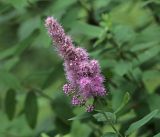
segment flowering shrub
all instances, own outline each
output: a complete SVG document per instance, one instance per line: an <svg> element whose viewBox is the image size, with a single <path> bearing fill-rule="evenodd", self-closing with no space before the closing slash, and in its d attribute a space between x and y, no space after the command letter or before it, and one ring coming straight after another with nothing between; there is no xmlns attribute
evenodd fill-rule
<svg viewBox="0 0 160 137"><path fill-rule="evenodd" d="M160 131L160 68L159 64L160 60L160 50L159 46L160 42L160 4L159 0L1 0L0 3L0 124L0 137L160 137ZM46 29L47 29L50 37L49 38ZM55 17L47 17L51 15ZM58 22L62 23L62 27Z"/></svg>

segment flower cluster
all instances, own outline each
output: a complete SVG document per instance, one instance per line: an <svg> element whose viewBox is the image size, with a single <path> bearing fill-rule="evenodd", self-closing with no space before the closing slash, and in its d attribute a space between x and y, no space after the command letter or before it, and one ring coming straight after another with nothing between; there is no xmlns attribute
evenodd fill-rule
<svg viewBox="0 0 160 137"><path fill-rule="evenodd" d="M94 110L94 106L91 104L85 105L88 103L86 103L89 98L93 98L99 96L105 96L106 92L106 91L103 85L104 78L103 77L100 73L100 68L99 64L97 60L92 60L90 59L88 54L85 49L79 47L75 47L72 43L72 41L70 37L66 35L61 25L52 17L48 17L45 22L45 26L47 27L48 31L49 34L55 44L59 54L64 60L64 66L68 83L63 86L63 90L66 95L70 95L72 98L72 104L76 106L86 106L87 113L88 112L90 112Z"/></svg>

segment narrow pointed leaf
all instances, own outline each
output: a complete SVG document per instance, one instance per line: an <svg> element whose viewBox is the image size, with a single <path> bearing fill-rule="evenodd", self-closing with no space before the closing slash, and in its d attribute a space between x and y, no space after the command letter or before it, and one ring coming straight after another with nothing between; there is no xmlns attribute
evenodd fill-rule
<svg viewBox="0 0 160 137"><path fill-rule="evenodd" d="M123 108L128 102L130 98L130 95L127 91L126 94L124 96L122 103L118 109L117 109L115 113L117 113L121 110L123 109Z"/></svg>
<svg viewBox="0 0 160 137"><path fill-rule="evenodd" d="M7 115L9 120L12 120L14 116L16 107L16 92L13 90L11 89L7 91L5 98L5 111Z"/></svg>
<svg viewBox="0 0 160 137"><path fill-rule="evenodd" d="M28 92L28 93L25 100L25 105L24 110L27 122L31 128L35 128L37 122L38 110L37 96L36 95L34 92Z"/></svg>
<svg viewBox="0 0 160 137"><path fill-rule="evenodd" d="M155 110L153 111L144 117L140 120L131 124L126 132L126 135L129 135L130 134L144 125L154 117L157 115L158 111L159 110Z"/></svg>

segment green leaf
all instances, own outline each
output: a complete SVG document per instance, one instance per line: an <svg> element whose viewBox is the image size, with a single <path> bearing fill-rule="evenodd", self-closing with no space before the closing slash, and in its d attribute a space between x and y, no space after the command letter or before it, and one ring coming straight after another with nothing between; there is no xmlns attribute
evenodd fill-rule
<svg viewBox="0 0 160 137"><path fill-rule="evenodd" d="M151 93L155 92L155 90L160 84L160 72L155 70L150 70L148 71L144 71L142 78L144 84L148 92Z"/></svg>
<svg viewBox="0 0 160 137"><path fill-rule="evenodd" d="M4 23L14 18L19 15L19 12L17 11L12 11L8 13L6 14L8 15L2 15L1 13L0 20L0 24Z"/></svg>
<svg viewBox="0 0 160 137"><path fill-rule="evenodd" d="M9 90L7 89L21 90L22 88L22 87L19 80L11 73L4 70L0 69L0 86L1 90Z"/></svg>
<svg viewBox="0 0 160 137"><path fill-rule="evenodd" d="M15 90L11 89L9 90L8 90L6 94L5 98L4 102L5 100L5 111L7 115L9 120L12 120L14 116L16 108L16 94Z"/></svg>
<svg viewBox="0 0 160 137"><path fill-rule="evenodd" d="M22 25L19 27L18 34L19 40L22 41L31 35L34 31L35 30L39 28L40 26L40 22L41 24L40 19L39 17L33 17L35 18L31 18L20 24Z"/></svg>
<svg viewBox="0 0 160 137"><path fill-rule="evenodd" d="M122 76L128 72L132 70L132 64L129 62L124 61L121 61L117 62L117 63L114 68L115 73L121 76Z"/></svg>
<svg viewBox="0 0 160 137"><path fill-rule="evenodd" d="M118 137L118 135L117 134L112 132L107 132L109 133L105 133L105 134L101 136L104 137Z"/></svg>
<svg viewBox="0 0 160 137"><path fill-rule="evenodd" d="M90 134L92 130L91 129L87 124L80 123L79 121L73 121L72 128L71 129L71 133L70 133L72 137L89 137Z"/></svg>
<svg viewBox="0 0 160 137"><path fill-rule="evenodd" d="M136 114L134 110L133 109L127 112L127 113L122 115L119 117L118 118L119 121L127 121L133 119L137 118L136 117Z"/></svg>
<svg viewBox="0 0 160 137"><path fill-rule="evenodd" d="M157 134L152 137L160 137L160 133Z"/></svg>
<svg viewBox="0 0 160 137"><path fill-rule="evenodd" d="M10 4L14 7L19 10L20 9L21 9L25 8L28 4L27 0L7 0L6 2Z"/></svg>
<svg viewBox="0 0 160 137"><path fill-rule="evenodd" d="M157 46L153 46L153 47L147 50L146 50L140 54L138 54L138 61L136 58L133 63L135 64L133 65L139 65L148 61L148 60L152 59L157 56L160 52L160 49L158 44Z"/></svg>
<svg viewBox="0 0 160 137"><path fill-rule="evenodd" d="M62 63L58 63L60 64L56 64L56 65L49 74L44 82L42 86L42 89L44 89L48 87L52 84L53 84L53 82L59 78L61 78L59 77L63 74Z"/></svg>
<svg viewBox="0 0 160 137"><path fill-rule="evenodd" d="M50 47L52 42L51 43L51 38L47 36L49 35L46 34L46 28L44 28L44 25L41 25L40 30L40 32L36 38L35 36L35 39L33 43L33 45L39 47L43 47L47 48Z"/></svg>
<svg viewBox="0 0 160 137"><path fill-rule="evenodd" d="M126 94L124 96L122 103L119 108L114 112L117 113L122 109L123 109L123 107L127 104L130 99L130 95L127 91Z"/></svg>
<svg viewBox="0 0 160 137"><path fill-rule="evenodd" d="M133 77L137 82L142 79L142 74L143 74L142 70L138 67L136 67L136 68L132 70L132 73Z"/></svg>
<svg viewBox="0 0 160 137"><path fill-rule="evenodd" d="M129 27L131 26L123 25L119 25L115 26L113 30L114 36L117 42L121 44L126 43L124 42L129 42L133 40L134 40L135 36L135 32L134 32L133 28Z"/></svg>
<svg viewBox="0 0 160 137"><path fill-rule="evenodd" d="M85 119L91 117L91 114L87 113L82 113L84 114L78 115L67 120L72 120L70 121L74 120L78 120Z"/></svg>
<svg viewBox="0 0 160 137"><path fill-rule="evenodd" d="M124 2L115 8L113 8L112 13L111 11L110 16L112 20L113 24L121 24L133 26L134 28L141 27L145 25L153 19L150 16L150 12L146 9L142 8L141 2L135 2L133 5L132 1L126 1ZM132 8L129 7L133 6L132 7Z"/></svg>
<svg viewBox="0 0 160 137"><path fill-rule="evenodd" d="M52 6L48 7L46 15L47 14L48 15L54 13L54 17L56 17L56 19L60 20L62 16L66 13L66 9L67 10L67 14L65 15L68 15L68 9L71 9L69 7L77 1L75 0L66 0L62 1L58 0L54 0Z"/></svg>
<svg viewBox="0 0 160 137"><path fill-rule="evenodd" d="M59 12L65 9L77 1L75 0L66 0L64 1L56 0L53 5L52 8L53 9L52 12L55 12L53 13L58 12Z"/></svg>
<svg viewBox="0 0 160 137"><path fill-rule="evenodd" d="M20 58L18 57L15 57L11 58L5 61L3 65L3 68L8 71L10 70L19 62Z"/></svg>
<svg viewBox="0 0 160 137"><path fill-rule="evenodd" d="M135 46L131 47L131 51L136 52L138 51L142 51L150 48L157 45L159 42L155 41L151 41L153 42L147 42L139 44L133 45Z"/></svg>
<svg viewBox="0 0 160 137"><path fill-rule="evenodd" d="M106 6L104 7L108 6L111 1L112 0L102 0L98 1L93 1L94 7L96 9L100 8Z"/></svg>
<svg viewBox="0 0 160 137"><path fill-rule="evenodd" d="M16 50L16 48L18 47L14 46L13 47L0 51L0 60L4 59L13 55Z"/></svg>
<svg viewBox="0 0 160 137"><path fill-rule="evenodd" d="M16 45L16 49L14 54L18 56L19 55L23 53L30 45L31 47L31 44L37 35L37 33L32 33L34 34L29 35L29 37L28 37L24 40L20 42Z"/></svg>
<svg viewBox="0 0 160 137"><path fill-rule="evenodd" d="M25 100L24 109L25 114L26 118L26 119L28 123L31 128L35 128L37 122L38 110L38 105L37 98L36 94L32 91L28 92L28 93Z"/></svg>
<svg viewBox="0 0 160 137"><path fill-rule="evenodd" d="M158 94L153 94L149 95L147 100L150 110L152 111L156 109L159 109L160 107L159 108L160 102L160 95ZM155 116L158 118L160 118L160 110L159 113Z"/></svg>
<svg viewBox="0 0 160 137"><path fill-rule="evenodd" d="M158 4L160 4L160 0L151 0L149 1L145 1L143 2L143 6L146 6L153 3Z"/></svg>
<svg viewBox="0 0 160 137"><path fill-rule="evenodd" d="M111 104L112 108L114 111L115 112L119 107L122 102L124 96L125 94L126 86L125 84L125 89L122 88L124 87L122 87L118 89L114 89L114 91L112 88L113 93L112 91L112 98L111 102L113 102ZM129 85L127 85L127 87L131 86ZM130 88L126 88L128 89Z"/></svg>
<svg viewBox="0 0 160 137"><path fill-rule="evenodd" d="M96 113L98 114L94 114L93 117L98 121L109 121L105 118L104 114L100 113ZM112 123L115 123L116 121L116 115L113 113L109 112L105 112L105 114L110 121L112 121Z"/></svg>
<svg viewBox="0 0 160 137"><path fill-rule="evenodd" d="M95 38L100 36L98 35L101 35L103 33L103 29L100 27L92 25L78 21L77 21L74 23L73 24L71 33L74 34L78 35L77 34L85 35L91 38Z"/></svg>
<svg viewBox="0 0 160 137"><path fill-rule="evenodd" d="M140 42L144 42L146 43L149 42L147 43L154 42L156 43L160 42L159 38L160 32L160 26L156 24L151 24L153 25L150 25L140 33L139 32L136 38L136 41Z"/></svg>
<svg viewBox="0 0 160 137"><path fill-rule="evenodd" d="M159 110L155 110L153 111L144 117L140 120L131 124L125 134L128 135L135 131L136 130L137 130L144 125L154 117L156 116Z"/></svg>
<svg viewBox="0 0 160 137"><path fill-rule="evenodd" d="M43 133L42 132L41 137L49 137L47 134Z"/></svg>

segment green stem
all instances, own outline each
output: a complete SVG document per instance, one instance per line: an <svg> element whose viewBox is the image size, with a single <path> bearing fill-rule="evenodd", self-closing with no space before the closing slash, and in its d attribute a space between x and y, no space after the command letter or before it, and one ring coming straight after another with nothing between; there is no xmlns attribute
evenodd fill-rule
<svg viewBox="0 0 160 137"><path fill-rule="evenodd" d="M52 98L46 94L40 89L36 88L33 88L35 91L45 98L52 102L53 100L53 98Z"/></svg>
<svg viewBox="0 0 160 137"><path fill-rule="evenodd" d="M115 132L116 132L119 137L123 137L121 133L117 130L112 122L111 120L110 122L110 120L106 114L104 113L106 112L102 112L102 113L111 126Z"/></svg>

